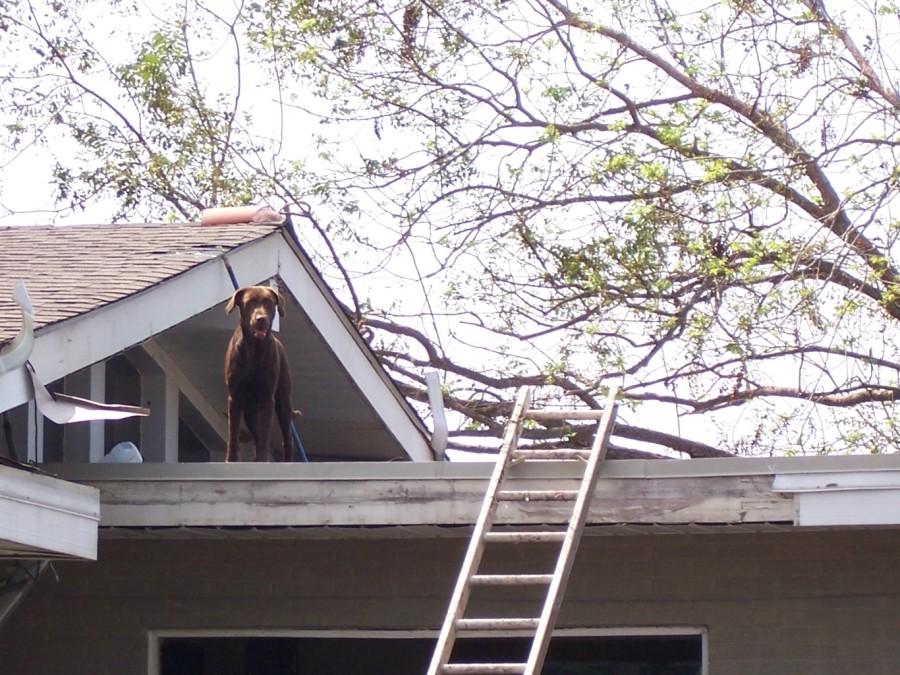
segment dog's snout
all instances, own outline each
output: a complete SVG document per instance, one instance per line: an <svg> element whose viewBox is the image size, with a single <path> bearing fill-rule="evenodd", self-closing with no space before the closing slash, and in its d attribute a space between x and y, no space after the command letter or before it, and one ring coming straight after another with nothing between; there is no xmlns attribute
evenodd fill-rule
<svg viewBox="0 0 900 675"><path fill-rule="evenodd" d="M249 329L252 331L255 337L262 337L267 335L271 325L271 318L264 307L255 307L250 313L247 324Z"/></svg>

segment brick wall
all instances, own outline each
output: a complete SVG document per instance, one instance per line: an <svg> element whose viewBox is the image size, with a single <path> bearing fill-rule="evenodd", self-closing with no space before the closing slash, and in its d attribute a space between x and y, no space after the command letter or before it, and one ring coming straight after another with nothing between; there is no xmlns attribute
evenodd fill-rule
<svg viewBox="0 0 900 675"><path fill-rule="evenodd" d="M439 626L466 543L465 538L425 539L280 539L268 537L253 541L238 539L184 540L102 540L98 563L58 563L59 582L48 574L0 632L0 673L35 675L147 673L148 630L343 629L419 629ZM710 675L898 675L900 668L900 530L622 536L591 536L584 538L558 625L576 627L698 626L708 628ZM521 554L513 547L489 560L496 569L512 569ZM489 595L475 597L476 609L488 613L495 611L499 600ZM524 591L514 604L523 611L534 602ZM540 554L529 563L536 572L542 563Z"/></svg>

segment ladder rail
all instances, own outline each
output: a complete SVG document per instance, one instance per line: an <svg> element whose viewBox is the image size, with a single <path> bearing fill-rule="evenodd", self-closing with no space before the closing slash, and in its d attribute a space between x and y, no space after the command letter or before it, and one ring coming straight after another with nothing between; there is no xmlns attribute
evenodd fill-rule
<svg viewBox="0 0 900 675"><path fill-rule="evenodd" d="M545 660L553 630L562 602L577 550L587 519L591 499L595 490L600 467L608 451L608 442L617 408L616 398L619 390L613 386L608 393L602 416L599 422L571 518L557 561L552 580L548 588L545 603L533 641L524 675L539 675Z"/></svg>
<svg viewBox="0 0 900 675"><path fill-rule="evenodd" d="M605 459L617 409L617 387L610 388L603 408L599 410L531 410L531 387L521 387L508 422L504 437L443 623L427 674L432 675L504 673L512 675L539 675L544 663L579 544L587 521L590 503L596 488L600 466ZM480 631L530 630L532 638L526 663L449 663L458 632ZM543 585L547 588L540 616L533 618L464 618L473 586L508 586ZM488 542L526 543L557 542L559 547L552 574L478 574ZM596 419L597 426L590 450L574 449L564 451L522 450L517 447L524 423L527 419L553 421L571 419ZM571 501L573 505L566 529L534 532L492 532L500 501ZM578 489L520 490L505 488L509 468L521 461L544 462L550 459L576 460L583 466L583 472Z"/></svg>
<svg viewBox="0 0 900 675"><path fill-rule="evenodd" d="M493 470L477 521L457 580L428 671L428 675L441 675L442 669L449 660L456 636L457 625L465 610L471 590L469 580L480 564L484 549L484 535L492 523L497 501L495 497L509 464L508 459L517 443L531 399L531 390L525 386L518 394L506 431L498 459Z"/></svg>

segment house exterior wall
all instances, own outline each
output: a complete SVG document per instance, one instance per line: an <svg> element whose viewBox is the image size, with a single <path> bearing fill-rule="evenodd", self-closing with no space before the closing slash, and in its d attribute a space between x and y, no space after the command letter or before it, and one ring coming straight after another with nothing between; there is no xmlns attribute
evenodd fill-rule
<svg viewBox="0 0 900 675"><path fill-rule="evenodd" d="M0 673L38 675L147 673L150 630L419 629L439 627L466 543L465 537L376 539L279 539L274 536L256 539L102 539L99 563L57 563L59 581L47 574L0 632ZM564 627L690 626L707 628L709 673L716 675L844 675L848 673L895 675L900 671L900 531L884 530L616 536L585 536L557 625ZM512 546L491 561L500 568L521 561L521 550ZM537 571L543 556L531 556L528 566ZM491 611L491 598L480 598L484 610ZM520 610L530 604L523 594Z"/></svg>

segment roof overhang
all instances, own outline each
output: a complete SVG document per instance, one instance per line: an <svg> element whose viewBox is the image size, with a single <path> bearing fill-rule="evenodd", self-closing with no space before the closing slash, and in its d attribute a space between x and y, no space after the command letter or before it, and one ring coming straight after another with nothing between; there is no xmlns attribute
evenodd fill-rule
<svg viewBox="0 0 900 675"><path fill-rule="evenodd" d="M98 525L100 520L100 491L94 487L76 484L30 471L0 465L0 558L63 559L97 560Z"/></svg>
<svg viewBox="0 0 900 675"><path fill-rule="evenodd" d="M302 465L71 465L53 467L69 478L101 489L104 528L168 528L188 534L210 528L263 531L267 528L405 528L410 532L424 532L435 527L466 527L475 522L492 466L488 463L325 463ZM618 460L604 463L588 519L590 528L607 527L619 533L660 530L687 531L734 529L758 530L798 526L796 496L773 487L776 476L802 476L814 473L841 473L849 470L880 475L900 470L900 456L873 457L674 460L670 461ZM551 502L527 504L506 502L498 514L498 521L521 526L566 522L568 506ZM580 475L578 470L559 462L514 466L512 477L524 488L538 488L552 477L556 486L569 480L574 488Z"/></svg>

